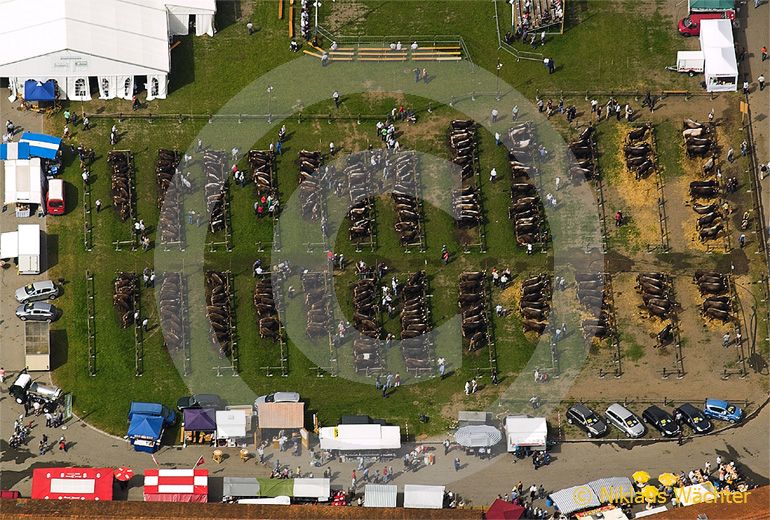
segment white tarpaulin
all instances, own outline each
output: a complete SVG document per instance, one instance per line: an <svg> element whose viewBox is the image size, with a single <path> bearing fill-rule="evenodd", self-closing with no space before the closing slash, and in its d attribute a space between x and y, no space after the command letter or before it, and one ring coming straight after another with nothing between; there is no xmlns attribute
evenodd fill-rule
<svg viewBox="0 0 770 520"><path fill-rule="evenodd" d="M560 490L549 495L554 504L563 515L568 515L574 512L599 507L601 503L596 495L586 483L586 485L576 486Z"/></svg>
<svg viewBox="0 0 770 520"><path fill-rule="evenodd" d="M322 501L328 501L330 496L330 479L326 478L294 478L293 496L300 498L313 498Z"/></svg>
<svg viewBox="0 0 770 520"><path fill-rule="evenodd" d="M442 509L444 496L445 486L420 485L406 484L404 487L404 508Z"/></svg>
<svg viewBox="0 0 770 520"><path fill-rule="evenodd" d="M383 426L376 424L344 424L333 427L326 427L320 428L319 439L322 450L340 450L344 451L397 449L401 447L400 434L400 426Z"/></svg>
<svg viewBox="0 0 770 520"><path fill-rule="evenodd" d="M5 172L5 185L4 204L20 203L29 204L42 204L42 190L43 178L41 170L40 158L33 158L26 160L10 160L4 162Z"/></svg>
<svg viewBox="0 0 770 520"><path fill-rule="evenodd" d="M700 36L701 51L703 52L705 61L704 70L707 91L711 92L730 91L736 91L738 87L738 67L735 52L732 23L729 19L711 19L701 21Z"/></svg>
<svg viewBox="0 0 770 520"><path fill-rule="evenodd" d="M462 427L458 429L454 436L457 443L465 447L490 447L495 445L502 440L502 434L498 429L492 426L478 424L480 425L471 425Z"/></svg>
<svg viewBox="0 0 770 520"><path fill-rule="evenodd" d="M547 436L547 424L545 418L533 418L525 416L507 416L505 420L505 430L507 438L507 451L512 452L516 446L523 447L528 447L538 449L545 449Z"/></svg>
<svg viewBox="0 0 770 520"><path fill-rule="evenodd" d="M727 47L734 49L734 41L732 29L732 21L728 19L708 19L701 20L701 24L699 37L701 48L718 47L722 48Z"/></svg>
<svg viewBox="0 0 770 520"><path fill-rule="evenodd" d="M9 259L18 257L18 232L8 232L0 234L0 259Z"/></svg>
<svg viewBox="0 0 770 520"><path fill-rule="evenodd" d="M246 411L237 409L235 410L220 410L216 411L217 438L223 439L232 438L242 438L246 436Z"/></svg>
<svg viewBox="0 0 770 520"><path fill-rule="evenodd" d="M397 500L398 485L384 485L366 484L364 490L364 507L385 507L396 508Z"/></svg>

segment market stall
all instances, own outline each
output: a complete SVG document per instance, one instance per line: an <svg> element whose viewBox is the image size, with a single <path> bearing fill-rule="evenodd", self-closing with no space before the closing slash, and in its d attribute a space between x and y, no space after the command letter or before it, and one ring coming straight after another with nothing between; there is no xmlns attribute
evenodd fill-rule
<svg viewBox="0 0 770 520"><path fill-rule="evenodd" d="M560 490L550 494L549 497L553 503L563 515L569 515L575 512L600 507L601 503L598 497L588 485L584 485L576 486Z"/></svg>
<svg viewBox="0 0 770 520"><path fill-rule="evenodd" d="M148 452L152 453L159 449L164 428L162 417L137 414L131 418L128 429L127 435L131 443L134 447L135 451Z"/></svg>
<svg viewBox="0 0 770 520"><path fill-rule="evenodd" d="M304 426L304 403L300 402L260 402L257 406L258 425L261 430L272 429L276 430L281 429L298 430Z"/></svg>
<svg viewBox="0 0 770 520"><path fill-rule="evenodd" d="M485 513L485 519L490 520L517 520L523 516L526 510L521 505L499 499L496 499Z"/></svg>
<svg viewBox="0 0 770 520"><path fill-rule="evenodd" d="M496 428L490 425L477 424L460 427L455 433L455 440L458 444L467 448L486 448L491 447L499 443L502 439L502 433Z"/></svg>
<svg viewBox="0 0 770 520"><path fill-rule="evenodd" d="M8 160L4 162L5 184L4 205L14 204L16 217L21 218L31 217L33 205L42 207L45 179L41 170L41 163L39 158Z"/></svg>
<svg viewBox="0 0 770 520"><path fill-rule="evenodd" d="M203 409L189 408L183 410L183 415L182 436L184 445L191 444L209 444L213 443L216 431L216 414L214 409Z"/></svg>
<svg viewBox="0 0 770 520"><path fill-rule="evenodd" d="M400 426L384 426L377 424L341 424L337 426L320 428L319 433L320 446L322 450L342 452L349 457L359 454L368 454L384 456L395 456L396 451L401 447L400 432Z"/></svg>
<svg viewBox="0 0 770 520"><path fill-rule="evenodd" d="M630 479L626 477L610 477L592 481L587 484L599 498L601 502L610 502L628 501L632 500L635 495L635 489Z"/></svg>
<svg viewBox="0 0 770 520"><path fill-rule="evenodd" d="M404 486L404 508L435 509L443 509L445 486L421 485L408 484Z"/></svg>
<svg viewBox="0 0 770 520"><path fill-rule="evenodd" d="M514 452L516 447L542 451L546 449L546 442L548 433L546 419L541 417L534 418L526 416L507 416L504 423L507 440L507 452Z"/></svg>
<svg viewBox="0 0 770 520"><path fill-rule="evenodd" d="M398 489L397 485L366 484L364 488L364 507L372 507L383 508L387 507L391 508L395 508L397 504L397 495Z"/></svg>
<svg viewBox="0 0 770 520"><path fill-rule="evenodd" d="M714 486L711 482L705 482L679 488L680 487L674 487L674 493L679 505L683 507L689 506L706 502L715 502L717 499L717 492Z"/></svg>
<svg viewBox="0 0 770 520"><path fill-rule="evenodd" d="M736 91L738 87L738 71L733 34L732 22L728 19L710 19L701 21L700 36L700 44L704 57L704 70L707 92L715 92Z"/></svg>
<svg viewBox="0 0 770 520"><path fill-rule="evenodd" d="M16 232L8 232L0 234L0 260L16 259L18 267L19 274L39 274L41 271L41 242L42 238L39 224L19 224Z"/></svg>
<svg viewBox="0 0 770 520"><path fill-rule="evenodd" d="M236 447L237 446L246 446L250 441L248 436L247 419L247 410L243 409L234 409L230 410L217 410L215 418L216 422L216 441L218 446Z"/></svg>
<svg viewBox="0 0 770 520"><path fill-rule="evenodd" d="M33 470L32 481L32 498L49 500L54 499L60 500L64 499L79 500L112 500L113 494L113 468L53 468L37 468Z"/></svg>
<svg viewBox="0 0 770 520"><path fill-rule="evenodd" d="M619 508L611 505L607 505L595 509L575 514L576 518L582 520L629 520L628 516Z"/></svg>
<svg viewBox="0 0 770 520"><path fill-rule="evenodd" d="M204 503L208 501L208 470L204 469L147 469L144 473L144 501L149 502L197 502Z"/></svg>
<svg viewBox="0 0 770 520"><path fill-rule="evenodd" d="M59 150L62 140L61 138L44 134L40 134L28 132L24 132L21 136L19 143L22 144L26 143L29 147L29 152L30 156L51 160L55 159Z"/></svg>

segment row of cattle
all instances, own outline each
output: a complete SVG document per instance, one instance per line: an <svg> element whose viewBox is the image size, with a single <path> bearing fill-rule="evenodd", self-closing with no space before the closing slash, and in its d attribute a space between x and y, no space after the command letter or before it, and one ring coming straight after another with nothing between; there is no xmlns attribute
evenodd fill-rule
<svg viewBox="0 0 770 520"><path fill-rule="evenodd" d="M641 293L643 305L650 317L654 316L662 320L669 319L673 321L677 304L675 299L671 277L666 274L658 272L645 272L637 274L636 283L636 289Z"/></svg>
<svg viewBox="0 0 770 520"><path fill-rule="evenodd" d="M252 180L259 196L263 195L267 197L270 195L277 199L277 178L274 152L258 150L250 150L247 155L248 164L251 170Z"/></svg>
<svg viewBox="0 0 770 520"><path fill-rule="evenodd" d="M126 151L110 151L107 160L111 173L111 186L112 204L121 221L135 220L135 181L133 167L133 159L130 152Z"/></svg>
<svg viewBox="0 0 770 520"><path fill-rule="evenodd" d="M454 218L457 225L462 228L473 227L480 225L482 217L480 194L477 188L475 176L477 172L478 156L477 130L475 120L453 120L450 124L448 140L453 162L461 168L461 187L452 191L452 205Z"/></svg>
<svg viewBox="0 0 770 520"><path fill-rule="evenodd" d="M135 323L135 314L138 309L137 303L139 296L139 288L136 273L120 272L117 275L113 285L113 304L119 321L122 328L126 328Z"/></svg>
<svg viewBox="0 0 770 520"><path fill-rule="evenodd" d="M715 133L711 131L713 127L690 119L685 119L683 123L683 134L687 154L690 158L697 157L705 157L713 152L717 146Z"/></svg>
<svg viewBox="0 0 770 520"><path fill-rule="evenodd" d="M532 175L537 173L536 167L528 165L532 158L532 152L536 147L534 128L531 123L527 122L512 127L509 131L509 137L516 147L509 149L508 155L511 172L511 203L508 214L510 219L513 223L517 244L523 246L544 241L542 229L544 222L542 202L536 187L529 182Z"/></svg>
<svg viewBox="0 0 770 520"><path fill-rule="evenodd" d="M228 182L228 177L226 167L226 155L223 151L206 150L203 155L203 169L205 181L205 186L204 193L206 201L206 206L209 217L209 228L210 232L215 233L224 230L226 226L226 213Z"/></svg>
<svg viewBox="0 0 770 520"><path fill-rule="evenodd" d="M731 298L725 294L730 291L728 276L714 271L703 271L699 270L694 273L693 279L698 287L700 293L704 299L701 305L701 315L705 318L718 320L724 323L732 319L732 310Z"/></svg>
<svg viewBox="0 0 770 520"><path fill-rule="evenodd" d="M350 200L350 208L348 212L349 226L349 238L353 243L372 242L374 231L374 199L372 195L372 184L371 173L361 154L356 154L348 158L348 164L343 171L347 181Z"/></svg>
<svg viewBox="0 0 770 520"><path fill-rule="evenodd" d="M158 296L158 304L160 319L163 326L163 330L164 340L166 347L169 351L181 351L185 346L185 315L183 305L184 282L181 274L177 272L168 272L163 275L160 285Z"/></svg>
<svg viewBox="0 0 770 520"><path fill-rule="evenodd" d="M646 177L656 169L654 155L650 141L647 140L648 134L652 134L652 125L648 123L628 132L623 150L627 168L635 174L636 181Z"/></svg>
<svg viewBox="0 0 770 520"><path fill-rule="evenodd" d="M275 340L281 339L281 324L276 303L272 276L261 276L256 282L253 297L253 302L256 310L260 337Z"/></svg>
<svg viewBox="0 0 770 520"><path fill-rule="evenodd" d="M157 203L158 207L161 211L159 218L158 229L161 243L180 243L182 236L182 196L178 168L181 154L175 150L159 149L156 163Z"/></svg>
<svg viewBox="0 0 770 520"><path fill-rule="evenodd" d="M550 303L552 294L551 279L550 275L542 273L523 280L521 286L521 296L519 302L519 311L522 316L522 324L524 332L533 332L539 335L546 330L548 322L547 322L550 311Z"/></svg>
<svg viewBox="0 0 770 520"><path fill-rule="evenodd" d="M577 297L584 310L589 313L589 317L582 320L581 325L585 339L592 337L603 339L611 335L614 330L614 320L610 304L609 289L609 277L602 273L576 273Z"/></svg>
<svg viewBox="0 0 770 520"><path fill-rule="evenodd" d="M717 157L715 153L702 166L701 170L705 180L692 181L689 186L689 190L692 201L692 207L697 215L696 229L701 243L716 239L724 230L724 218L719 205L720 187L718 179L712 177L718 169L717 164ZM704 145L692 145L694 139L705 139L709 141L709 149L715 148L716 144L710 137L700 137L711 135L711 126L688 119L683 122L683 134L689 155L703 155L690 153L691 146L706 146Z"/></svg>
<svg viewBox="0 0 770 520"><path fill-rule="evenodd" d="M357 371L368 371L383 367L383 359L380 339L382 332L379 316L379 308L377 304L377 281L373 273L365 275L351 286L353 301L353 323L360 334L356 334L353 342L354 364Z"/></svg>
<svg viewBox="0 0 770 520"><path fill-rule="evenodd" d="M401 350L407 372L419 374L432 371L433 338L431 333L432 329L428 296L428 280L425 271L418 271L409 276L401 290L401 296L402 308L400 313L401 333Z"/></svg>
<svg viewBox="0 0 770 520"><path fill-rule="evenodd" d="M414 150L397 154L391 162L395 172L393 189L391 193L391 197L396 209L397 217L395 228L399 235L401 244L403 247L421 244L423 233L423 222L421 209L420 184L417 166L417 157Z"/></svg>
<svg viewBox="0 0 770 520"><path fill-rule="evenodd" d="M325 273L319 272L306 272L301 275L302 288L305 295L304 301L307 321L306 330L307 337L316 338L324 336L328 336L332 318L329 306L329 288L326 287Z"/></svg>
<svg viewBox="0 0 770 520"><path fill-rule="evenodd" d="M595 128L589 124L579 135L576 139L569 143L570 156L569 179L581 178L588 181L596 178L596 165L595 161L596 151L596 145L594 137Z"/></svg>
<svg viewBox="0 0 770 520"><path fill-rule="evenodd" d="M481 348L489 343L488 303L485 287L485 272L481 271L474 272L464 272L460 274L458 303L461 311L461 324L462 336L471 351Z"/></svg>
<svg viewBox="0 0 770 520"><path fill-rule="evenodd" d="M320 169L322 162L322 154L318 151L313 151L301 150L299 153L298 165L299 171L298 179L300 192L299 197L302 215L306 220L321 221L325 218L325 205L324 201L325 193L322 176Z"/></svg>
<svg viewBox="0 0 770 520"><path fill-rule="evenodd" d="M232 350L234 340L233 329L234 311L232 307L233 292L229 273L209 270L205 272L205 287L207 311L210 326L209 335L211 343L218 348L221 355L229 356Z"/></svg>

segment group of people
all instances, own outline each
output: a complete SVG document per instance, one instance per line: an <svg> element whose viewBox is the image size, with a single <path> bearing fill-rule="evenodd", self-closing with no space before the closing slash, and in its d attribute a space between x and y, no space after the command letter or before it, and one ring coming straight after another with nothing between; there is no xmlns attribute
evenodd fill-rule
<svg viewBox="0 0 770 520"><path fill-rule="evenodd" d="M533 519L550 518L550 515L546 509L534 505L535 500L541 499L545 499L547 495L543 484L538 485L534 484L527 488L525 488L521 480L511 490L510 494L506 492L504 495L498 494L497 499L516 504L525 508L523 518Z"/></svg>
<svg viewBox="0 0 770 520"><path fill-rule="evenodd" d="M476 393L479 388L479 386L478 382L476 378L472 378L471 380L465 382L464 389L465 395L467 396L471 394Z"/></svg>
<svg viewBox="0 0 770 520"><path fill-rule="evenodd" d="M593 121L601 121L605 113L604 119L609 120L614 116L618 122L623 118L627 121L631 122L633 115L633 110L627 102L623 107L615 98L611 97L603 108L597 99L591 99L591 116ZM654 103L649 93L648 93L646 99L649 97L648 103L652 110Z"/></svg>
<svg viewBox="0 0 770 520"><path fill-rule="evenodd" d="M508 287L512 279L512 274L510 268L506 268L500 273L494 266L491 271L491 275L493 286L498 287L504 290Z"/></svg>
<svg viewBox="0 0 770 520"><path fill-rule="evenodd" d="M401 377L399 373L395 374L388 372L383 379L378 373L375 379L375 389L382 392L383 397L387 397L390 389L394 389L400 387L401 383Z"/></svg>
<svg viewBox="0 0 770 520"><path fill-rule="evenodd" d="M134 222L133 227L134 234L139 244L145 252L148 251L151 245L149 234L149 230L147 228L142 218Z"/></svg>

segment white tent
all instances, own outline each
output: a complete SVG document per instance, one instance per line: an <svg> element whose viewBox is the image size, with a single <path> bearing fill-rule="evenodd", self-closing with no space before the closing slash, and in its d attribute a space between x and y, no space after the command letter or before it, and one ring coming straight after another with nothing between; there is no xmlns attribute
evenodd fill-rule
<svg viewBox="0 0 770 520"><path fill-rule="evenodd" d="M220 410L216 411L217 439L241 439L246 437L246 426L247 420L246 415L246 411L241 409L233 410Z"/></svg>
<svg viewBox="0 0 770 520"><path fill-rule="evenodd" d="M214 25L214 18L216 11L216 0L163 0L168 11L169 29L171 35L187 35L189 30L189 21L191 16L194 16L196 36L206 35L213 36L215 32Z"/></svg>
<svg viewBox="0 0 770 520"><path fill-rule="evenodd" d="M399 449L401 445L400 436L400 426L383 426L376 424L344 424L333 427L326 427L320 428L319 435L321 450L336 450L345 451Z"/></svg>
<svg viewBox="0 0 770 520"><path fill-rule="evenodd" d="M563 515L568 515L574 512L592 508L598 507L602 504L599 499L590 487L586 484L578 486L575 486L557 491L549 495L554 504Z"/></svg>
<svg viewBox="0 0 770 520"><path fill-rule="evenodd" d="M406 484L404 487L404 508L442 509L444 496L445 486L420 485Z"/></svg>
<svg viewBox="0 0 770 520"><path fill-rule="evenodd" d="M527 447L538 450L543 450L546 448L547 428L546 418L535 418L524 416L507 416L505 420L505 430L507 438L507 451L512 452L516 446L523 447Z"/></svg>
<svg viewBox="0 0 770 520"><path fill-rule="evenodd" d="M4 204L22 203L23 204L41 204L43 200L43 177L39 157L25 160L10 160L4 162L5 174L5 185Z"/></svg>
<svg viewBox="0 0 770 520"><path fill-rule="evenodd" d="M727 19L714 19L701 21L700 42L705 61L704 70L707 92L713 92L737 91L738 86L738 67L735 55L732 22Z"/></svg>
<svg viewBox="0 0 770 520"><path fill-rule="evenodd" d="M293 496L300 498L312 498L322 502L328 501L331 495L330 484L330 479L326 478L295 478L294 483Z"/></svg>
<svg viewBox="0 0 770 520"><path fill-rule="evenodd" d="M19 274L39 274L41 271L41 242L42 238L39 224L19 224L16 232L9 232L0 234L0 259L6 259L17 258Z"/></svg>
<svg viewBox="0 0 770 520"><path fill-rule="evenodd" d="M398 489L397 485L388 485L366 484L364 490L364 507L386 507L395 508L397 504L397 497Z"/></svg>

